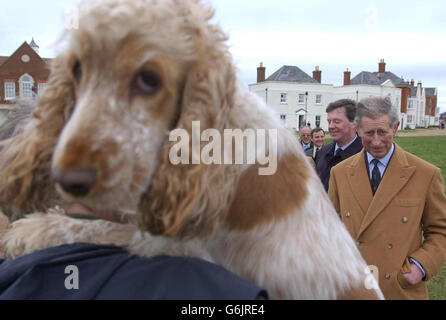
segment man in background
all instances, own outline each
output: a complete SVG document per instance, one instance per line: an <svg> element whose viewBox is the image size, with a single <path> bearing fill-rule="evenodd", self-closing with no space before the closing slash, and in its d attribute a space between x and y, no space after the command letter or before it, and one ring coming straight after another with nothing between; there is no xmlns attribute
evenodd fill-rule
<svg viewBox="0 0 446 320"><path fill-rule="evenodd" d="M328 191L331 168L346 159L359 152L362 148L361 140L356 131L356 126L354 122L356 111L356 103L349 99L342 99L329 104L326 109L330 135L333 142L321 148L314 159L316 164L316 170L326 191Z"/></svg>
<svg viewBox="0 0 446 320"><path fill-rule="evenodd" d="M319 150L321 149L325 142L325 133L323 129L320 128L316 128L311 131L311 140L314 146L310 148L305 151L306 155L314 159Z"/></svg>
<svg viewBox="0 0 446 320"><path fill-rule="evenodd" d="M313 147L313 144L311 140L311 128L307 126L301 128L299 133L300 139L300 143L305 151L308 149Z"/></svg>

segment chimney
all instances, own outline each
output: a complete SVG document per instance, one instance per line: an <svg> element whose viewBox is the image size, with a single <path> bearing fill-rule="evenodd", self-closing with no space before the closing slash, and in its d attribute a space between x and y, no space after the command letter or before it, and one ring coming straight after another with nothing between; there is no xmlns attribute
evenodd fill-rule
<svg viewBox="0 0 446 320"><path fill-rule="evenodd" d="M351 73L348 68L347 69L344 73L344 86L350 85L351 81Z"/></svg>
<svg viewBox="0 0 446 320"><path fill-rule="evenodd" d="M413 88L414 86L415 82L414 84L414 79L411 79L411 80L410 84Z"/></svg>
<svg viewBox="0 0 446 320"><path fill-rule="evenodd" d="M263 65L263 62L262 61L257 69L257 83L264 82L265 80L265 73L266 69Z"/></svg>
<svg viewBox="0 0 446 320"><path fill-rule="evenodd" d="M379 71L377 72L381 73L385 73L386 71L386 65L383 58L382 60L381 58L379 65Z"/></svg>
<svg viewBox="0 0 446 320"><path fill-rule="evenodd" d="M313 72L313 79L319 82L320 84L321 82L321 75L322 71L320 71L319 66L316 66L314 71Z"/></svg>

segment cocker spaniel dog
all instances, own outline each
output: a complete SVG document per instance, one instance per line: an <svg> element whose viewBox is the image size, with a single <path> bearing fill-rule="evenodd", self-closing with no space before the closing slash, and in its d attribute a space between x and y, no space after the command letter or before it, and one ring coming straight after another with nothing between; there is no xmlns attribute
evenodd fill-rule
<svg viewBox="0 0 446 320"><path fill-rule="evenodd" d="M237 81L235 68L226 43L227 38L218 25L212 24L213 10L198 0L100 0L82 2L79 6L79 24L65 35L66 47L53 62L49 81L30 122L22 132L5 143L0 160L0 203L3 210L14 222L2 241L8 257L15 257L46 247L78 241L119 245L138 255L173 254L200 257L217 263L265 288L274 299L297 299L384 298L353 241L331 204L314 170L308 162L293 132L286 130L275 113ZM73 219L50 209L65 202L77 202L96 210L109 210L126 216L130 223L119 223ZM245 132L250 129L256 133L255 161L248 162L249 152L233 143L217 143L218 133L225 138L229 129ZM192 151L178 148L179 138L171 139L173 132L187 132L192 139L180 141ZM231 161L199 161L207 146L211 159L224 158ZM265 174L268 165L258 159L261 154L269 155L271 173ZM195 129L198 123L201 134L197 149ZM236 161L241 153L244 161ZM171 158L185 160L179 163Z"/></svg>

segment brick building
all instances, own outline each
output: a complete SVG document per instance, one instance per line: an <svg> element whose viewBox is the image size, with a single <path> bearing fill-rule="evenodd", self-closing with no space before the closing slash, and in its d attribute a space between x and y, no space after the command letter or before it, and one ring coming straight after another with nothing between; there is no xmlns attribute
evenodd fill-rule
<svg viewBox="0 0 446 320"><path fill-rule="evenodd" d="M52 60L41 58L38 52L39 48L33 39L29 45L26 41L10 56L0 56L0 125L5 121L8 113L15 105L18 99L25 100L34 98L42 92L46 85L49 75L49 66Z"/></svg>
<svg viewBox="0 0 446 320"><path fill-rule="evenodd" d="M14 104L17 99L29 99L41 93L45 86L49 75L49 65L52 59L47 59L41 58L38 52L38 47L33 40L29 45L26 41L10 56L0 56L0 105Z"/></svg>

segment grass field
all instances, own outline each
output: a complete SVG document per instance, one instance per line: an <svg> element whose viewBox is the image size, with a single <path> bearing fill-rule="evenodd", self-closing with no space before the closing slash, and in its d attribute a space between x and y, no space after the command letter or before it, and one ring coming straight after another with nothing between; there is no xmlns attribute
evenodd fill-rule
<svg viewBox="0 0 446 320"><path fill-rule="evenodd" d="M405 150L433 164L442 170L443 179L446 181L446 136L440 136L438 137L400 137L395 139L395 142L401 146ZM446 264L444 264L441 272L435 277L428 282L429 297L433 300L446 300Z"/></svg>

